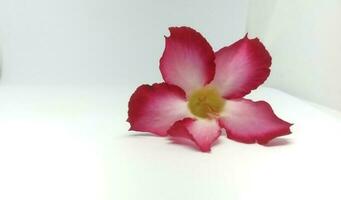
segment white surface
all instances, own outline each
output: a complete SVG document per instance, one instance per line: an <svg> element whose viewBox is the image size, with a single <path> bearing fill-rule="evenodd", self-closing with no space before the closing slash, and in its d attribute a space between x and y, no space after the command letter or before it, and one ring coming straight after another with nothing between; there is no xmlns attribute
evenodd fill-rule
<svg viewBox="0 0 341 200"><path fill-rule="evenodd" d="M129 126L126 122L127 102L133 89L122 87L62 87L0 86L0 199L13 200L25 199L104 200L134 200L138 199L159 200L187 199L204 200L210 199L219 200L233 199L238 200L260 199L264 200L313 199L340 199L339 187L341 178L340 167L341 114L337 112L303 101L273 89L263 88L252 94L252 99L263 99L268 101L280 117L294 123L292 135L275 140L269 146L247 145L231 141L222 136L209 154L200 152L185 146L174 144L165 138L155 137L127 131Z"/></svg>
<svg viewBox="0 0 341 200"><path fill-rule="evenodd" d="M156 69L164 47L164 36L169 34L167 27L185 25L195 28L208 38L215 50L242 37L245 31L247 0L217 0L213 2L202 0L142 0L6 0L0 0L0 42L3 60L3 71L1 80L3 84L86 84L101 83L130 84L135 85L149 79L151 83L160 81L160 75ZM143 80L138 79L143 72Z"/></svg>
<svg viewBox="0 0 341 200"><path fill-rule="evenodd" d="M261 38L273 56L272 74L267 82L268 86L284 90L296 96L302 97L341 110L341 86L340 82L341 66L341 28L339 20L341 19L341 0L328 0L326 1L316 0L251 0L248 16L248 22L247 29L251 36L257 36Z"/></svg>

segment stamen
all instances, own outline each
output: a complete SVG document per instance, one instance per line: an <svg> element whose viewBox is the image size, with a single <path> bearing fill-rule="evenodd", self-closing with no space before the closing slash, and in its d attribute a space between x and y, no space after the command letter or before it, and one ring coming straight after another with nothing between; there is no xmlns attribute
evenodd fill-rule
<svg viewBox="0 0 341 200"><path fill-rule="evenodd" d="M201 118L215 118L219 116L219 114L223 109L225 104L225 100L221 97L219 93L215 88L209 87L204 87L192 93L189 98L188 106L193 115L194 115Z"/></svg>

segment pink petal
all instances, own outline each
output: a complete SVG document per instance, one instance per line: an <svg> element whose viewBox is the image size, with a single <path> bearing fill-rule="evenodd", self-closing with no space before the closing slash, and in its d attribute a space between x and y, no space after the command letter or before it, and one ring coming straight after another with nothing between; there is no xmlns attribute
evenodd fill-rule
<svg viewBox="0 0 341 200"><path fill-rule="evenodd" d="M192 140L198 146L201 151L205 152L209 152L211 148L211 146L217 139L220 136L221 132L221 128L220 128L217 120L198 119L186 118L185 119L178 121L169 129L168 134L174 137L178 137L185 138Z"/></svg>
<svg viewBox="0 0 341 200"><path fill-rule="evenodd" d="M215 76L211 84L216 86L221 92L224 97L228 99L240 98L249 93L260 85L266 80L270 73L271 57L263 45L258 38L252 39L248 39L246 34L244 38L229 46L221 49L215 54L216 71Z"/></svg>
<svg viewBox="0 0 341 200"><path fill-rule="evenodd" d="M291 124L277 117L268 103L264 101L253 102L253 101L246 99L240 99L236 100L227 100L225 110L223 116L219 121L221 126L226 129L228 138L241 142L248 143L255 143L264 144L276 137L286 135L291 133L290 128Z"/></svg>
<svg viewBox="0 0 341 200"><path fill-rule="evenodd" d="M166 46L160 61L160 70L165 81L167 83L176 85L182 88L188 95L192 89L193 90L203 86L213 79L215 69L214 66L214 53L211 46L201 34L188 27L170 27L170 36L166 38Z"/></svg>
<svg viewBox="0 0 341 200"><path fill-rule="evenodd" d="M147 132L151 132L161 136L167 135L167 131L173 124L175 122L184 118L188 115L188 110L184 91L176 86L171 85L164 83L148 85L142 85L138 87L131 97L129 102L128 119L127 121L129 122L131 126L130 130L140 131Z"/></svg>

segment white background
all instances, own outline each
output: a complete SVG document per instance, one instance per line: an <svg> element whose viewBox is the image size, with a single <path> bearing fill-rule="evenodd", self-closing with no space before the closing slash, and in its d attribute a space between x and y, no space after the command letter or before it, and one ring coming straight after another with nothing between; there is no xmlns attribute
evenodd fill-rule
<svg viewBox="0 0 341 200"><path fill-rule="evenodd" d="M216 50L242 37L245 32L247 0L231 1L218 0L210 3L204 0L196 1L184 1L180 0L168 1L144 0L146 1L131 0L1 0L0 6L1 38L3 55L3 73L2 80L3 84L126 84L136 87L138 83L162 81L158 69L158 62L164 47L164 35L168 35L168 27L185 25L193 27L204 34Z"/></svg>
<svg viewBox="0 0 341 200"><path fill-rule="evenodd" d="M273 58L272 74L266 84L293 94L341 110L341 85L338 78L341 73L341 63L338 57L341 53L340 24L341 3L337 0L322 1L316 0L295 0L290 1L276 0L251 0L249 5L247 0L235 1L216 0L211 2L201 0L197 1L115 0L0 0L0 45L2 61L2 84L53 84L57 85L84 84L121 84L135 86L144 82L151 83L161 81L158 70L158 62L164 47L164 35L168 35L167 27L185 25L192 26L202 33L216 50L243 37L246 32L261 39L269 50Z"/></svg>
<svg viewBox="0 0 341 200"><path fill-rule="evenodd" d="M256 199L340 199L339 187L341 178L340 167L340 113L299 99L274 89L261 88L251 95L252 99L268 101L280 117L294 123L292 135L273 141L269 146L247 145L227 140L223 135L210 154L204 154L186 146L174 144L167 139L128 132L129 125L125 123L128 99L135 88L142 83L152 83L162 81L157 65L164 47L164 35L168 35L167 27L177 25L187 25L195 28L202 33L216 50L243 37L246 31L261 38L269 49L274 59L271 77L266 84L336 108L340 108L339 62L336 58L340 49L338 34L338 14L340 3L332 0L327 3L317 1L253 1L248 9L248 1L218 0L214 1L118 0L0 0L0 40L2 67L0 91L0 199L18 200L25 199L85 199L97 200L174 199L218 200L235 199L241 200Z"/></svg>
<svg viewBox="0 0 341 200"><path fill-rule="evenodd" d="M284 90L296 96L302 97L341 110L341 86L340 82L341 66L341 27L340 23L341 15L341 0L329 0L325 1L315 0L251 0L249 10L247 28L251 35L260 37L270 51L273 58L272 73L267 83L270 86Z"/></svg>

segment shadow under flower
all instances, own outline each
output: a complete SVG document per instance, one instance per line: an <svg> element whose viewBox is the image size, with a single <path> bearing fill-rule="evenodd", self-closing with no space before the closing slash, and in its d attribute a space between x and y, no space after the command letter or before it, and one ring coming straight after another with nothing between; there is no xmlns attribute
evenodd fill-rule
<svg viewBox="0 0 341 200"><path fill-rule="evenodd" d="M198 152L201 152L198 146L191 140L185 138L173 137L169 137L169 144L173 144L178 145L185 148ZM212 145L212 147L211 152L213 149L213 148L222 143L219 137ZM208 152L204 152L206 153L210 153L210 151Z"/></svg>
<svg viewBox="0 0 341 200"><path fill-rule="evenodd" d="M130 133L126 136L129 137L162 137L160 136L154 135L149 133Z"/></svg>
<svg viewBox="0 0 341 200"><path fill-rule="evenodd" d="M201 152L199 148L197 146L193 141L186 138L174 137L164 137L153 134L147 133L130 133L126 135L123 137L127 138L131 138L150 137L154 137L167 139L169 142L167 143L173 145L177 145L180 147L194 151L199 152ZM212 145L212 147L217 145L221 144L221 142L218 137L218 139ZM208 151L207 153L209 153Z"/></svg>
<svg viewBox="0 0 341 200"><path fill-rule="evenodd" d="M169 143L168 144L178 145L180 147L194 151L199 152L201 152L197 145L193 141L186 138L174 137L163 137L148 133L134 133L132 134L128 133L130 134L123 136L126 137L132 138L147 137L155 137L168 139ZM264 144L261 146L268 147L286 146L292 144L291 140L287 138L276 138L266 143L268 144ZM217 146L221 144L223 139L227 139L223 132L222 135L212 144L212 148L211 151ZM211 153L210 152L206 152L209 153Z"/></svg>
<svg viewBox="0 0 341 200"><path fill-rule="evenodd" d="M286 146L292 144L292 141L290 139L284 138L276 138L270 141L266 144L265 144L262 146L269 147L282 146Z"/></svg>

